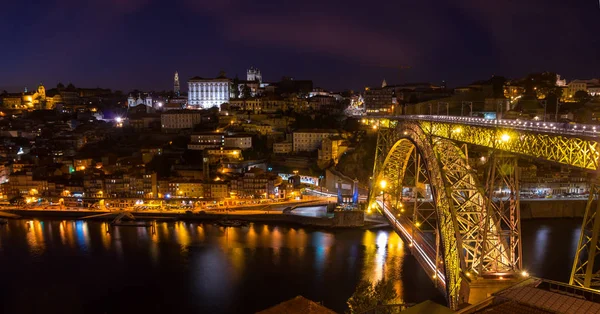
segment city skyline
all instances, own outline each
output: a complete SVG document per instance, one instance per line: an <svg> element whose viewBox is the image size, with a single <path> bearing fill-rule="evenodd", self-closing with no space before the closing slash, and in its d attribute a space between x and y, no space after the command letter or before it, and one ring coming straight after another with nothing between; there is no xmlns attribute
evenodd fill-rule
<svg viewBox="0 0 600 314"><path fill-rule="evenodd" d="M390 83L424 81L436 83L446 80L450 86L458 86L496 74L511 77L520 77L530 72L555 71L569 79L599 76L592 69L598 68L600 43L594 33L593 20L599 13L597 3L592 1L576 3L529 1L518 6L485 4L468 1L386 5L385 10L379 5L365 6L361 2L328 3L304 2L300 4L247 4L235 1L213 3L204 1L169 4L159 1L93 1L85 4L63 0L39 4L8 3L3 13L1 36L12 49L3 50L2 57L7 60L0 83L0 88L12 91L35 87L40 81L51 87L59 82L89 87L101 86L117 90L168 90L172 85L172 75L177 69L183 82L194 76L217 76L221 69L230 77L243 77L247 68L252 65L262 69L265 81L277 81L283 76L314 80L315 85L331 90L354 89L377 85L385 78ZM40 18L29 24L16 19L23 9ZM410 66L410 69L398 70L399 66Z"/></svg>

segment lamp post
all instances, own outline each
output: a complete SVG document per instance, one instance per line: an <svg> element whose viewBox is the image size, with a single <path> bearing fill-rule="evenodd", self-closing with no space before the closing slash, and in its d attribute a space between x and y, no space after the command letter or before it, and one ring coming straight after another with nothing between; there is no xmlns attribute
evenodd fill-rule
<svg viewBox="0 0 600 314"><path fill-rule="evenodd" d="M319 178L320 180L319 181L320 191L322 194L323 190L323 180L324 176L322 175L320 175Z"/></svg>

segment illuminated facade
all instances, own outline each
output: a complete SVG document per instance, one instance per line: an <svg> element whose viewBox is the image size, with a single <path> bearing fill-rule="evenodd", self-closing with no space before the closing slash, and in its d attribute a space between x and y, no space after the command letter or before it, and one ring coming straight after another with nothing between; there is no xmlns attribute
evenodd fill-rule
<svg viewBox="0 0 600 314"><path fill-rule="evenodd" d="M224 140L225 134L223 133L216 133L212 132L210 133L204 133L192 134L190 138L190 142L188 145L188 149L195 150L202 150L208 148L213 148L223 146L225 139Z"/></svg>
<svg viewBox="0 0 600 314"><path fill-rule="evenodd" d="M585 91L591 96L600 95L600 79L590 79L588 80L574 80L567 84L567 89L568 99L572 99L578 91Z"/></svg>
<svg viewBox="0 0 600 314"><path fill-rule="evenodd" d="M367 114L391 114L394 103L394 89L385 87L386 88L366 88L364 96L364 101L365 107Z"/></svg>
<svg viewBox="0 0 600 314"><path fill-rule="evenodd" d="M209 157L211 161L216 161L225 159L231 161L237 161L244 160L240 149L236 148L231 148L221 147L219 148L212 148L206 149L206 152Z"/></svg>
<svg viewBox="0 0 600 314"><path fill-rule="evenodd" d="M141 104L142 104L148 107L152 107L153 105L153 100L151 95L149 94L140 94L136 97L131 94L130 94L128 98L128 107L130 108L135 107Z"/></svg>
<svg viewBox="0 0 600 314"><path fill-rule="evenodd" d="M188 81L188 107L195 109L206 109L221 105L228 102L230 98L230 80L222 75L217 78L207 79L196 77L193 78Z"/></svg>
<svg viewBox="0 0 600 314"><path fill-rule="evenodd" d="M17 93L9 94L5 95L2 99L3 106L6 108L17 109L47 109L52 108L55 104L55 100L54 97L50 100L50 104L52 107L47 107L47 100L45 87L40 83L36 91L32 93L28 91L26 87L23 93ZM56 100L60 102L60 95Z"/></svg>
<svg viewBox="0 0 600 314"><path fill-rule="evenodd" d="M251 66L250 69L247 70L247 81L258 81L260 85L261 82L262 84L262 75L260 70Z"/></svg>
<svg viewBox="0 0 600 314"><path fill-rule="evenodd" d="M300 130L293 133L293 152L300 152L305 151L309 152L312 151L316 151L321 146L322 140L331 137L338 135L338 132L334 130L321 130L316 129L312 130Z"/></svg>

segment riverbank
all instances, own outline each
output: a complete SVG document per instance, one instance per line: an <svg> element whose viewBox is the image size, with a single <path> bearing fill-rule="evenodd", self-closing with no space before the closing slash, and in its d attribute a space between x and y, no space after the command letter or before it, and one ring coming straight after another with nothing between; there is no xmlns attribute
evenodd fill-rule
<svg viewBox="0 0 600 314"><path fill-rule="evenodd" d="M520 204L521 212L521 219L559 218L581 218L584 216L587 200L581 199L574 199L570 200L521 200ZM596 206L594 202L593 206Z"/></svg>
<svg viewBox="0 0 600 314"><path fill-rule="evenodd" d="M327 228L363 228L368 229L386 227L388 222L374 219L372 215L365 217L364 212L354 211L337 211L325 217L314 217L291 214L284 214L282 210L259 210L246 209L242 210L216 211L206 211L193 213L180 211L143 211L133 212L136 218L141 220L176 221L201 221L212 222L224 219L240 220L244 221L269 224L289 224ZM522 220L553 218L582 218L585 212L586 200L521 200L521 216ZM26 219L82 219L89 216L100 215L104 216L87 218L85 219L112 221L118 212L102 210L89 210L85 209L75 210L58 210L12 209L0 211L0 212L13 214Z"/></svg>
<svg viewBox="0 0 600 314"><path fill-rule="evenodd" d="M241 210L231 211L186 212L149 211L139 212L132 212L138 220L181 221L203 221L212 222L224 219L239 220L262 223L294 224L327 228L360 228L365 226L364 213L360 211L336 211L325 217L313 217L290 214L285 214L281 211ZM119 212L114 212L98 210L43 210L21 209L13 209L2 211L10 214L17 215L23 218L38 219L46 218L57 219L73 219L106 220L110 221L114 219ZM370 227L371 223L368 222L365 224Z"/></svg>

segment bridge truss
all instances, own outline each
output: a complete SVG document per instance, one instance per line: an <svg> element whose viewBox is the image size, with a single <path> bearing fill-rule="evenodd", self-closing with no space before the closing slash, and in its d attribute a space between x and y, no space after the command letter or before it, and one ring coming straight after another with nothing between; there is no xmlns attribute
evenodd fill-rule
<svg viewBox="0 0 600 314"><path fill-rule="evenodd" d="M491 158L490 164L494 166L488 181L488 193L479 182L476 173L469 165L466 147L461 147L452 140L429 134L416 122L387 121L379 125L378 139L370 201L378 206L396 229L407 239L418 260L435 281L443 286L450 306L455 308L469 299L469 282L478 278L499 278L513 276L521 268L520 230L517 193L511 193L497 202L490 201L494 187L500 184L511 189L516 186L515 165L514 158ZM403 190L407 187L413 191L408 203L403 196ZM376 188L378 182L386 182L380 189Z"/></svg>
<svg viewBox="0 0 600 314"><path fill-rule="evenodd" d="M600 184L597 172L599 167L600 149L596 127L591 132L584 127L571 126L566 130L559 130L551 125L532 126L516 121L488 121L484 119L464 117L431 117L427 116L386 118L369 121L380 127L373 178L377 180L385 176L385 157L390 151L391 144L403 136L413 137L406 131L398 131L400 125L410 125L421 130L427 140L435 149L424 154L422 149L417 149L424 158L437 157L441 173L445 173L443 159L439 156L441 139L456 143L464 143L490 148L484 197L485 203L480 211L480 216L486 219L482 228L487 231L479 233L481 251L473 250L468 240L464 244L457 240L457 245L462 245L465 254L458 257L467 261L471 255L483 260L469 264L478 266L473 271L482 274L493 265L501 265L514 270L521 269L521 253L519 205L517 156L523 156L588 170L594 173L590 188L590 194L586 207L579 240L570 278L570 284L600 291L600 259L595 258L600 254ZM446 196L435 185L440 183L432 180L433 190L439 192L434 196L439 199ZM436 234L441 235L442 246L451 242L440 230L436 230ZM495 196L495 188L509 191L506 195ZM458 291L455 287L447 291L451 305L454 291ZM452 195L452 190L458 188L451 185L444 187L448 195ZM459 230L471 230L468 225L459 225ZM444 150L444 158L451 158L450 150ZM443 208L436 207L438 219ZM470 267L460 265L462 273ZM457 284L448 278L450 284ZM447 143L447 149L452 145ZM440 222L436 222L439 229Z"/></svg>

